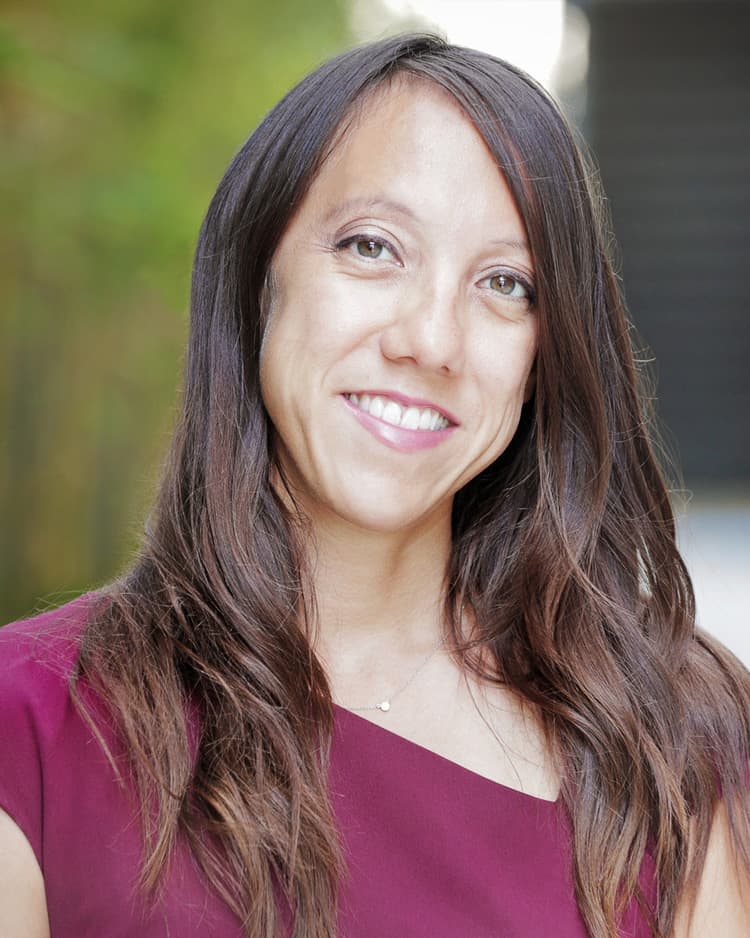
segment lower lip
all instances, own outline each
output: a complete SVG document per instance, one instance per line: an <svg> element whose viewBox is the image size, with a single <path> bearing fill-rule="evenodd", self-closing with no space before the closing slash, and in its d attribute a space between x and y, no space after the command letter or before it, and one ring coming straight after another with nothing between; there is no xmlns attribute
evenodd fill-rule
<svg viewBox="0 0 750 938"><path fill-rule="evenodd" d="M457 428L455 424L439 430L413 430L395 426L379 419L366 412L361 410L342 394L342 400L362 426L381 442L393 449L403 452L411 452L435 447L449 438Z"/></svg>

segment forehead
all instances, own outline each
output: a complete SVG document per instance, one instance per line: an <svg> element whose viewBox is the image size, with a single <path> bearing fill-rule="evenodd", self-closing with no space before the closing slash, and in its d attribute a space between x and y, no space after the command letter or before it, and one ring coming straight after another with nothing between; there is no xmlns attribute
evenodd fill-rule
<svg viewBox="0 0 750 938"><path fill-rule="evenodd" d="M419 77L402 73L384 81L364 93L357 99L337 130L328 151L326 162L339 162L346 153L366 149L384 159L393 154L399 146L421 144L426 150L431 146L438 150L445 143L444 134L458 128L486 151L488 156L493 159L485 142L455 97L435 82Z"/></svg>
<svg viewBox="0 0 750 938"><path fill-rule="evenodd" d="M397 78L367 93L343 122L304 201L330 216L342 204L368 215L368 208L382 208L405 217L454 214L457 223L470 215L477 224L511 223L520 239L524 228L498 162L480 133L453 96L434 82L410 78Z"/></svg>

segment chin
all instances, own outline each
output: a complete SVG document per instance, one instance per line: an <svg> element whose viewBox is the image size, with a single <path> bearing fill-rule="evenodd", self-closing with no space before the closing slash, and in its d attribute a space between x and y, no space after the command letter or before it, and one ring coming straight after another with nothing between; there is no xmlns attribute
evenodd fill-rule
<svg viewBox="0 0 750 938"><path fill-rule="evenodd" d="M366 500L354 498L343 502L339 499L328 507L340 518L356 528L374 533L387 534L405 533L412 529L416 529L427 523L432 523L442 507L450 515L450 499L440 505L428 505L404 504L404 500L383 494L380 498Z"/></svg>

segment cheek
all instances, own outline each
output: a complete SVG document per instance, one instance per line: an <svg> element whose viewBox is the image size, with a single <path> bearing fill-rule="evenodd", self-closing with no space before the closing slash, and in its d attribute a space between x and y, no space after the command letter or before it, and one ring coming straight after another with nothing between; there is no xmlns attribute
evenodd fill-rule
<svg viewBox="0 0 750 938"><path fill-rule="evenodd" d="M501 330L499 335L486 336L475 344L477 351L475 359L482 386L487 396L512 407L516 403L521 404L528 400L533 392L535 380L534 369L536 350L536 330L532 324L513 324Z"/></svg>
<svg viewBox="0 0 750 938"><path fill-rule="evenodd" d="M262 343L259 365L259 378L261 398L273 424L278 426L278 418L282 408L282 402L280 398L280 392L284 385L284 377L280 369L281 360L277 352L277 335L275 327L270 322Z"/></svg>
<svg viewBox="0 0 750 938"><path fill-rule="evenodd" d="M340 307L320 290L314 287L306 296L303 290L288 291L282 303L278 303L271 313L262 345L259 366L261 397L272 421L282 436L306 422L310 408L319 396L319 392L327 386L331 372L342 358L351 342L351 327L336 317L335 312Z"/></svg>
<svg viewBox="0 0 750 938"><path fill-rule="evenodd" d="M277 430L283 433L292 416L295 398L299 397L304 383L304 369L309 358L307 328L304 316L297 317L287 302L276 306L271 313L263 340L259 362L259 374L261 397L270 417Z"/></svg>

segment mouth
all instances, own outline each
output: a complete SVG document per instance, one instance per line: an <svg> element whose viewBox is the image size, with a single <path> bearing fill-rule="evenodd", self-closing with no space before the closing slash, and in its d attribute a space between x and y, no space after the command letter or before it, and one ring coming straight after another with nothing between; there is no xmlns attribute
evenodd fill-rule
<svg viewBox="0 0 750 938"><path fill-rule="evenodd" d="M397 401L391 394L379 393L364 393L346 392L343 396L358 410L392 426L406 430L421 431L428 433L444 430L449 427L456 425L457 421L453 421L444 413L433 405L428 405L421 402L414 402L400 396Z"/></svg>

